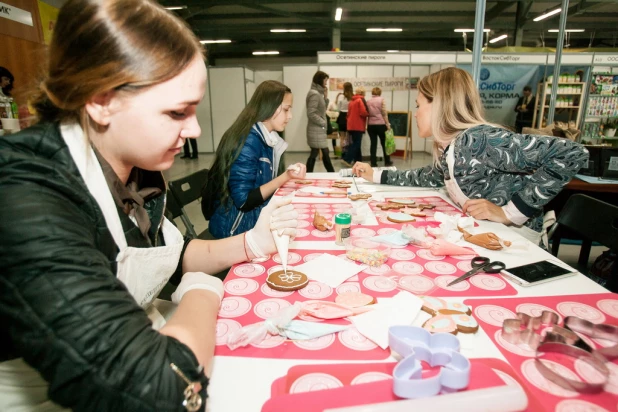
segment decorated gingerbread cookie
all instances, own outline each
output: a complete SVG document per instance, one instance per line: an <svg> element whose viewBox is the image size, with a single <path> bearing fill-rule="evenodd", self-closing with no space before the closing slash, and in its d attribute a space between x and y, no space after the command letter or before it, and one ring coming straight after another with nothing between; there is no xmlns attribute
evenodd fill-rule
<svg viewBox="0 0 618 412"><path fill-rule="evenodd" d="M313 182L310 180L296 180L295 183L298 184L303 184L305 185L310 184Z"/></svg>
<svg viewBox="0 0 618 412"><path fill-rule="evenodd" d="M349 198L354 201L364 199L368 199L372 197L372 195L371 194L361 193L357 193L359 194L354 194L348 195Z"/></svg>
<svg viewBox="0 0 618 412"><path fill-rule="evenodd" d="M433 333L444 332L453 334L457 334L458 332L465 333L475 333L478 331L479 325L475 319L472 316L461 313L459 314L442 314L432 317L423 324L423 328Z"/></svg>
<svg viewBox="0 0 618 412"><path fill-rule="evenodd" d="M470 315L471 311L470 307L462 303L458 302L447 301L443 299L429 296L422 297L423 303L422 310L430 314L435 316L439 313L445 314L462 313Z"/></svg>
<svg viewBox="0 0 618 412"><path fill-rule="evenodd" d="M315 228L323 232L325 232L332 229L334 224L323 216L319 214L317 210L314 213L314 217L313 224Z"/></svg>
<svg viewBox="0 0 618 412"><path fill-rule="evenodd" d="M331 187L336 188L350 188L351 186L351 184L347 183L333 183Z"/></svg>
<svg viewBox="0 0 618 412"><path fill-rule="evenodd" d="M411 199L401 198L395 198L391 199L388 199L388 202L402 205L407 206L413 206L417 203L415 201Z"/></svg>
<svg viewBox="0 0 618 412"><path fill-rule="evenodd" d="M340 294L336 297L335 302L338 304L352 308L356 308L375 303L375 299L372 296L358 292L347 292Z"/></svg>
<svg viewBox="0 0 618 412"><path fill-rule="evenodd" d="M336 180L332 183L337 184L351 184L351 181L347 180Z"/></svg>
<svg viewBox="0 0 618 412"><path fill-rule="evenodd" d="M405 207L405 205L394 203L382 203L380 204L375 205L382 210L395 210L400 209Z"/></svg>
<svg viewBox="0 0 618 412"><path fill-rule="evenodd" d="M400 209L401 212L416 217L425 217L428 215L419 208L415 208L405 207L402 209Z"/></svg>
<svg viewBox="0 0 618 412"><path fill-rule="evenodd" d="M266 281L267 285L272 289L285 292L298 290L304 288L308 283L308 277L303 273L293 270L287 270L286 274L282 269L269 275Z"/></svg>
<svg viewBox="0 0 618 412"><path fill-rule="evenodd" d="M471 315L471 308L463 303L447 301L443 299L432 297L423 297L423 303L422 310L433 316L423 324L423 328L433 333L440 332L445 332L455 334L459 332L464 333L475 333L479 327L478 323Z"/></svg>
<svg viewBox="0 0 618 412"><path fill-rule="evenodd" d="M418 204L418 209L419 207L421 211L425 209L434 209L435 207L435 205L429 204Z"/></svg>
<svg viewBox="0 0 618 412"><path fill-rule="evenodd" d="M415 221L415 218L407 214L399 212L400 213L388 213L387 215L387 219L392 222L397 223L410 223Z"/></svg>

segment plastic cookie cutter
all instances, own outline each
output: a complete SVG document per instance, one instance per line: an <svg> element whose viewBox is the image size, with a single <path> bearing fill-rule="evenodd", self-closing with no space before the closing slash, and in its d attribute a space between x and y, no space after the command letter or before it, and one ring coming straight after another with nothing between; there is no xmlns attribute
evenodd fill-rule
<svg viewBox="0 0 618 412"><path fill-rule="evenodd" d="M433 335L423 328L414 326L391 326L389 330L389 345L393 351L405 358L396 365L393 371L393 390L396 395L403 398L417 398L428 397L436 395L445 389L449 391L463 389L467 387L469 383L471 366L470 361L464 356L459 353L460 346L459 341L454 335L447 333L437 333ZM433 366L441 366L439 373L433 377L422 378L422 360Z"/></svg>
<svg viewBox="0 0 618 412"><path fill-rule="evenodd" d="M538 370L546 379L566 389L583 393L597 393L603 390L608 381L610 372L606 365L609 360L618 358L618 345L599 349L591 348L578 334L585 335L594 339L600 339L618 342L618 327L605 324L595 324L580 318L571 316L564 319L564 328L557 325L559 319L557 314L549 311L543 311L540 316L534 317L521 313L517 313L518 319L508 319L503 322L502 336L505 341L518 345L523 343L536 352L535 363ZM568 356L587 364L599 374L601 378L593 382L587 382L567 378L545 365L541 360L550 353ZM549 327L544 336L537 332L543 326Z"/></svg>

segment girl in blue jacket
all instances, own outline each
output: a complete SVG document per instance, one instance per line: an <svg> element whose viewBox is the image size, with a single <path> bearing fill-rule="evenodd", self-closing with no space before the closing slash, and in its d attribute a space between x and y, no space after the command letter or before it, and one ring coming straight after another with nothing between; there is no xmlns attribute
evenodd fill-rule
<svg viewBox="0 0 618 412"><path fill-rule="evenodd" d="M270 80L262 83L257 87L250 101L233 124L224 134L216 152L216 156L205 188L202 209L205 217L210 220L209 230L215 238L224 238L245 232L254 226L263 207L267 205L274 192L291 178L304 178L306 169L305 165L300 163L292 166L284 173L277 176L281 157L288 144L278 135L292 118L292 109L293 97L290 89L280 82Z"/></svg>

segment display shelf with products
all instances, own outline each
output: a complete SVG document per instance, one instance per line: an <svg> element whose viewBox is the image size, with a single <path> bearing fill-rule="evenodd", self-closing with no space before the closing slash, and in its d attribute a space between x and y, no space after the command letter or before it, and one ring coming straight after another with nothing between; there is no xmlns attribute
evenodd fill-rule
<svg viewBox="0 0 618 412"><path fill-rule="evenodd" d="M557 86L558 88L556 102L556 114L566 113L567 121L575 121L576 126L580 124L582 116L582 106L583 96L587 83L579 81L580 79L578 75L572 75L567 74L561 75ZM540 128L545 121L550 104L552 89L554 87L553 76L549 76L546 82L540 82L537 88L536 99L537 105L533 117L533 124Z"/></svg>
<svg viewBox="0 0 618 412"><path fill-rule="evenodd" d="M618 118L618 75L609 73L593 72L591 78L590 91L584 122L582 129L582 139L591 139L616 140L616 137L609 137L605 136L606 123L611 119Z"/></svg>

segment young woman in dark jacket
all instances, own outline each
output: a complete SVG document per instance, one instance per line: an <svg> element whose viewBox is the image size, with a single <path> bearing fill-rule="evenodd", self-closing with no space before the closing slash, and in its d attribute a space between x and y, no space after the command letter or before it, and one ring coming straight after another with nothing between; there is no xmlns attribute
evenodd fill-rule
<svg viewBox="0 0 618 412"><path fill-rule="evenodd" d="M374 182L402 186L446 187L449 197L473 218L503 223L536 244L540 243L543 227L543 206L561 191L588 159L588 151L581 145L566 139L544 136L516 134L499 126L488 123L484 117L479 92L471 77L466 71L456 68L447 68L423 78L418 85L417 110L415 114L420 138L434 137L434 164L412 170L375 172L367 163L354 164L354 173Z"/></svg>
<svg viewBox="0 0 618 412"><path fill-rule="evenodd" d="M262 83L257 87L250 101L233 124L224 134L218 147L213 165L210 170L205 196L203 196L202 209L206 218L210 219L209 230L215 238L224 238L245 232L253 227L258 220L261 210L265 207L276 190L291 178L305 178L305 165L297 163L277 177L282 154L287 149L287 144L276 132L282 132L292 117L292 93L288 87L277 81L270 80ZM209 211L214 211L213 215L209 217Z"/></svg>
<svg viewBox="0 0 618 412"><path fill-rule="evenodd" d="M272 203L264 209L254 229L247 234L220 241L187 240L164 216L166 187L161 171L170 167L186 140L201 134L195 111L205 91L206 75L202 47L191 31L157 3L146 0L68 0L59 12L39 93L31 99L41 122L0 142L0 266L3 270L0 279L0 411L26 410L127 411L182 411L186 393L194 410L203 410L214 347L216 318L223 292L222 281L207 274L276 250L270 229L280 227L294 236L296 221L292 206ZM179 285L172 297L176 311L166 318L152 302L170 278ZM193 382L190 389L180 374Z"/></svg>

